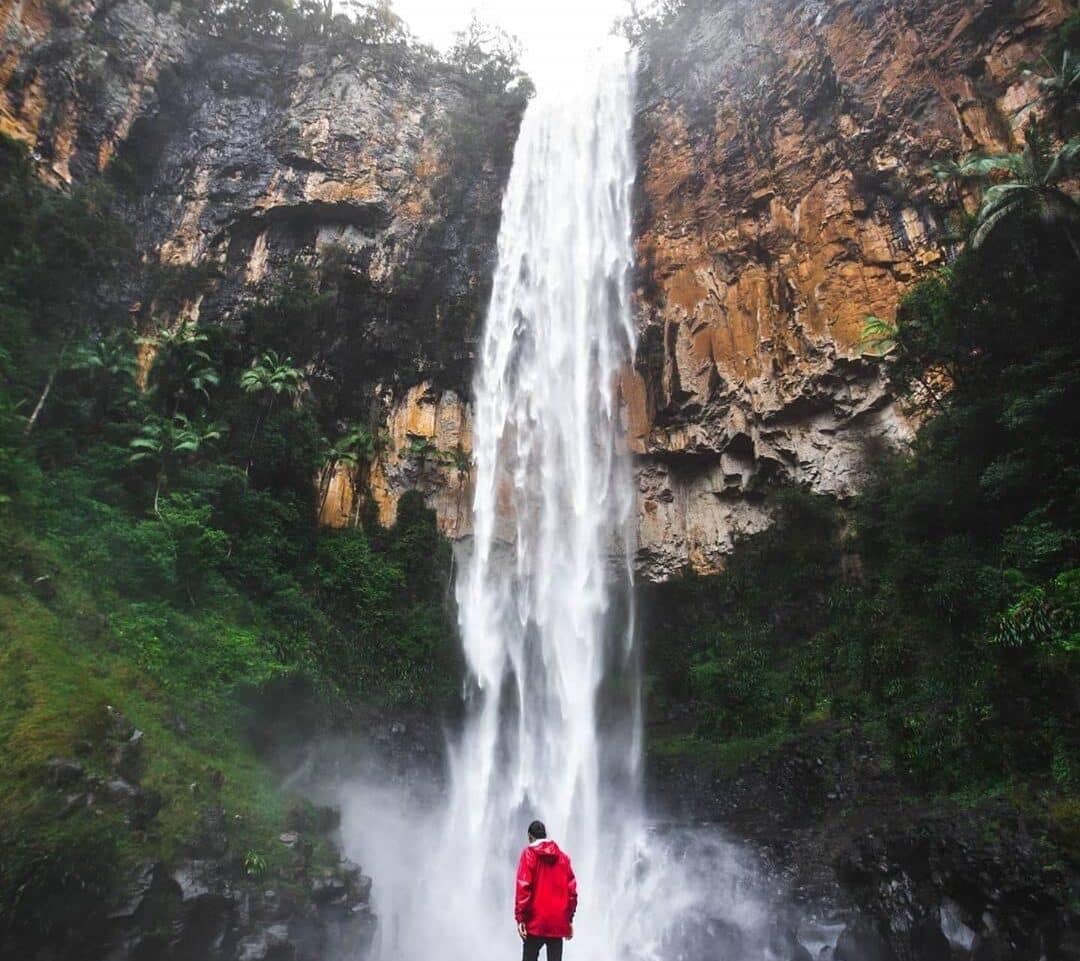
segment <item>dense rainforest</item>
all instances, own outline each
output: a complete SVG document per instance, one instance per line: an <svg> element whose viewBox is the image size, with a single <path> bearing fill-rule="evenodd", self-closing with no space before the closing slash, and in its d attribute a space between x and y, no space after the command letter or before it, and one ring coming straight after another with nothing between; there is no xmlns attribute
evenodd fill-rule
<svg viewBox="0 0 1080 961"><path fill-rule="evenodd" d="M381 524L373 499L359 497L351 524L337 530L317 526L333 472L346 469L360 488L388 438L340 370L328 369L319 334L350 310L348 280L332 256L314 264L298 257L283 278L219 315L151 330L127 297L130 277L143 277L157 305L181 304L214 268L154 266L148 279L123 210L140 173L126 163L70 186L49 183L25 144L0 139L0 852L0 953L66 958L75 943L105 939L121 879L157 864L218 857L236 885L298 900L320 882L359 886L331 841L333 816L287 788L265 752L264 728L285 709L313 732L358 727L385 716L453 716L463 674L452 596L452 546L418 491L403 495L391 525ZM975 817L989 831L1006 810L1038 838L1046 888L1064 888L1080 857L1080 205L1080 22L1074 14L1036 65L1040 104L1016 153L959 156L934 168L951 197L949 260L911 285L894 317L867 316L862 346L918 428L910 449L871 449L872 474L860 492L841 500L790 484L764 484L752 494L775 513L769 530L739 538L722 571L640 586L649 766L663 776L690 768L721 786L775 757L857 743L892 803ZM191 28L243 43L255 36L363 45L390 64L426 58L385 3L346 18L322 4L175 4ZM529 95L511 50L474 28L451 56L491 114L518 112ZM468 456L414 437L408 457L467 472ZM686 12L674 4L663 16L625 24L639 44ZM479 115L452 135L462 165L487 128ZM161 906L148 952L169 942L170 905ZM828 795L844 817L859 807L858 789L834 790Z"/></svg>
<svg viewBox="0 0 1080 961"><path fill-rule="evenodd" d="M284 827L285 803L246 745L257 701L276 685L299 678L326 699L327 709L440 702L453 690L453 627L447 604L449 548L421 500L407 500L389 531L370 523L339 531L317 533L318 475L329 459L358 458L376 441L351 425L332 441L304 392L304 378L281 332L302 330L319 309L319 293L302 282L250 311L231 333L208 323L140 342L122 320L89 333L83 319L98 279L123 264L128 250L99 185L60 196L38 184L23 149L4 143L3 659L3 900L5 925L65 930L86 911L84 899L101 895L144 849L178 850L195 840L207 809L221 806L243 874L278 868L270 841ZM119 805L94 806L83 791L112 770L113 711L121 711L151 745L132 770L142 787ZM74 758L81 772L73 787L48 766L54 758ZM151 355L141 385L138 357Z"/></svg>
<svg viewBox="0 0 1080 961"><path fill-rule="evenodd" d="M124 296L133 277L142 277L155 311L166 312L212 280L213 268L159 266L145 275L125 204L139 187L138 154L74 186L47 185L25 144L0 138L0 676L0 949L67 958L78 944L99 945L118 915L106 916L132 874L156 892L155 865L216 858L227 882L257 890L280 883L280 903L295 903L320 883L351 906L366 904L365 881L327 840L335 818L280 786L281 775L260 751L281 732L349 730L393 712L448 710L460 687L461 668L450 601L451 548L419 494L405 494L389 527L379 525L371 499L358 502L346 528L320 531L316 523L336 469L363 474L386 440L340 369L325 360L321 335L350 307L345 270L296 259L282 278L232 312L154 330ZM308 4L183 4L175 12L194 29L227 44L324 40L376 60L380 71L438 69L438 55L416 43L387 4L363 5L348 16ZM519 111L526 88L503 92L519 72L509 43L474 23L447 60L496 117ZM166 897L153 908L143 952L164 951L181 906ZM491 116L454 128L463 164ZM411 458L451 457L416 442Z"/></svg>

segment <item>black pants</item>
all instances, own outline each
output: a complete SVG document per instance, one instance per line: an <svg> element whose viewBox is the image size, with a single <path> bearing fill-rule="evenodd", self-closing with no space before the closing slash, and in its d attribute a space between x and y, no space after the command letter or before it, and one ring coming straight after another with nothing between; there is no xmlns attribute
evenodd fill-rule
<svg viewBox="0 0 1080 961"><path fill-rule="evenodd" d="M546 955L547 961L561 961L563 949L563 938L548 938L529 936L523 942L523 961L537 961L541 947L546 945Z"/></svg>

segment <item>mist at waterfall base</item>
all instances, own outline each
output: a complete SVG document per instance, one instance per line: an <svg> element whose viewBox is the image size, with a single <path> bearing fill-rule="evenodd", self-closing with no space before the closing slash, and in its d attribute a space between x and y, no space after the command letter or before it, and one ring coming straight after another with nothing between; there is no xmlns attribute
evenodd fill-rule
<svg viewBox="0 0 1080 961"><path fill-rule="evenodd" d="M374 956L380 961L417 961L436 956L454 961L494 961L520 952L513 916L514 874L527 823L538 816L573 859L581 896L569 956L598 961L721 957L768 958L768 904L755 893L756 876L749 858L710 831L650 827L641 802L640 678L633 642L631 517L635 490L622 438L616 383L635 347L630 308L633 78L633 56L613 49L583 65L581 78L538 92L523 120L503 207L497 267L475 383L473 537L460 546L456 594L468 678L465 724L450 738L445 786L408 778L388 785L375 774L349 785L342 798L345 847L375 880L373 904L380 921ZM737 956L716 953L720 943L737 949Z"/></svg>

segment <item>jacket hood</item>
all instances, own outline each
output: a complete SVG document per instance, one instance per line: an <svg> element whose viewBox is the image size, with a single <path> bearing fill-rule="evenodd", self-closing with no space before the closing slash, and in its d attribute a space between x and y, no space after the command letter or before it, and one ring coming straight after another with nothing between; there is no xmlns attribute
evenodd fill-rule
<svg viewBox="0 0 1080 961"><path fill-rule="evenodd" d="M542 839L530 845L537 853L538 857L543 861L551 863L556 861L561 853L560 849L555 842L549 839Z"/></svg>

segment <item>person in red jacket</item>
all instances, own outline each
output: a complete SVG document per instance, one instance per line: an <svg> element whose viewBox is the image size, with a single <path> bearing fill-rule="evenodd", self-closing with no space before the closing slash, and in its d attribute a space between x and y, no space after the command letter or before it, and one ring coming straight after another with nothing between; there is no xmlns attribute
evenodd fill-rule
<svg viewBox="0 0 1080 961"><path fill-rule="evenodd" d="M541 947L546 947L547 961L562 961L563 940L573 937L572 924L578 901L577 884L569 858L547 835L545 825L536 819L528 827L528 844L521 853L517 870L515 908L518 932L523 941L523 961L537 961Z"/></svg>

